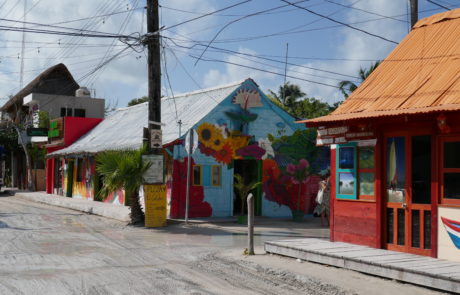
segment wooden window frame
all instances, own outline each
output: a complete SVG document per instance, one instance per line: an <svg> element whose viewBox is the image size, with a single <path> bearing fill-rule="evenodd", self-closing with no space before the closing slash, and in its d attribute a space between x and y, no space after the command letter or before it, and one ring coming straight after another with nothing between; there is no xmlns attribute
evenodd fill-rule
<svg viewBox="0 0 460 295"><path fill-rule="evenodd" d="M357 195L357 200L375 201L376 199L377 188L375 179L376 177L376 147L374 146L365 146L359 147L358 145L356 155L357 153L357 183L358 181L357 190L358 188ZM372 195L362 195L360 194L359 175L362 173L372 173L374 176L374 194ZM374 152L374 164L373 168L360 168L359 163L360 150L364 148L372 148Z"/></svg>
<svg viewBox="0 0 460 295"><path fill-rule="evenodd" d="M211 168L211 186L216 187L221 187L222 183L222 166L220 165L212 165ZM214 169L215 167L219 169L219 179L218 184L214 184Z"/></svg>
<svg viewBox="0 0 460 295"><path fill-rule="evenodd" d="M192 186L202 186L203 184L203 169L202 165L198 164L199 165L193 165L192 168ZM195 167L199 167L200 169L200 175L199 184L196 184L195 181L195 176L194 169Z"/></svg>
<svg viewBox="0 0 460 295"><path fill-rule="evenodd" d="M337 145L336 152L336 199L343 200L357 200L358 195L357 186L358 182L357 173L357 143L347 143L343 144ZM354 177L354 193L349 195L347 194L339 194L339 185L340 179L339 175L342 173L351 173ZM353 168L349 169L350 168L340 168L340 149L345 148L349 148L353 148L353 152L354 162Z"/></svg>
<svg viewBox="0 0 460 295"><path fill-rule="evenodd" d="M440 174L439 172L440 194L440 203L443 205L449 205L460 206L460 199L458 199L444 198L444 174L447 173L459 173L460 175L460 168L444 168L444 144L447 142L460 142L460 136L451 136L453 137L449 137L441 138L440 147L441 152L440 155L439 168Z"/></svg>

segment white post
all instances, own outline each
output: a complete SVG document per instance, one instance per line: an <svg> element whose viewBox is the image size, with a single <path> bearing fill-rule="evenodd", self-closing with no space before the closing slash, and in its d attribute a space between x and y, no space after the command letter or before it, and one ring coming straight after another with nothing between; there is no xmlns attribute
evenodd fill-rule
<svg viewBox="0 0 460 295"><path fill-rule="evenodd" d="M248 210L248 255L254 255L254 198L252 193L251 192L248 196L247 200Z"/></svg>

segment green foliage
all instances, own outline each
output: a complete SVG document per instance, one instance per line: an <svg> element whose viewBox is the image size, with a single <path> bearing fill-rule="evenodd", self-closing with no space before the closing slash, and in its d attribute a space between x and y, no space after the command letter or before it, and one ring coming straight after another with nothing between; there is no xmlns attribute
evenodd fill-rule
<svg viewBox="0 0 460 295"><path fill-rule="evenodd" d="M49 128L50 120L49 113L45 111L39 111L38 114L38 127L41 128Z"/></svg>
<svg viewBox="0 0 460 295"><path fill-rule="evenodd" d="M308 118L308 119L326 115L333 111L338 107L339 103L337 103L330 105L315 98L308 98L298 85L286 83L284 86L280 86L277 94L270 90L269 89L270 94L267 96L273 103L287 112L294 117L299 118Z"/></svg>
<svg viewBox="0 0 460 295"><path fill-rule="evenodd" d="M128 102L128 106L132 106L146 102L148 102L148 97L146 96L144 96L140 98L135 98L131 100Z"/></svg>
<svg viewBox="0 0 460 295"><path fill-rule="evenodd" d="M355 82L347 80L341 81L338 85L340 90L346 99L353 91L355 91L362 82L380 65L381 61L377 61L373 64L367 69L360 68L359 72L358 73L360 81L358 85Z"/></svg>
<svg viewBox="0 0 460 295"><path fill-rule="evenodd" d="M13 128L3 127L1 128L0 129L0 145L4 146L5 149L9 151L13 151L19 149L18 138L17 132Z"/></svg>
<svg viewBox="0 0 460 295"><path fill-rule="evenodd" d="M142 176L149 167L149 163L143 163L142 156L145 152L145 147L138 150L120 151L105 151L96 156L96 170L99 175L103 177L102 187L99 192L101 198L104 199L110 194L115 192L123 188L125 189L127 195L137 193L142 183Z"/></svg>
<svg viewBox="0 0 460 295"><path fill-rule="evenodd" d="M238 174L235 174L234 177L235 178L234 187L238 192L238 194L241 200L241 215L243 215L245 210L246 200L249 193L251 191L257 188L257 187L262 183L257 181L253 181L247 184L242 176Z"/></svg>
<svg viewBox="0 0 460 295"><path fill-rule="evenodd" d="M31 159L33 168L35 169L39 166L38 163L42 163L41 167L42 166L45 167L45 159L47 152L45 148L41 148L35 145L31 146L29 146L28 149Z"/></svg>

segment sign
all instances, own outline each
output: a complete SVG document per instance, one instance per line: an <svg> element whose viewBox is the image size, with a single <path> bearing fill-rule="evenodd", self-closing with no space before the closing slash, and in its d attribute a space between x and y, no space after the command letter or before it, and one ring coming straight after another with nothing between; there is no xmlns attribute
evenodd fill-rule
<svg viewBox="0 0 460 295"><path fill-rule="evenodd" d="M143 178L143 183L146 184L154 184L163 183L163 172L164 174L163 167L163 155L143 155L142 158L143 162L149 162L150 166L148 170L144 173Z"/></svg>
<svg viewBox="0 0 460 295"><path fill-rule="evenodd" d="M56 118L58 119L51 120L50 123L50 127L48 131L48 137L51 138L62 138L63 132L63 118Z"/></svg>
<svg viewBox="0 0 460 295"><path fill-rule="evenodd" d="M30 136L40 136L47 137L48 135L48 128L27 128L27 135Z"/></svg>
<svg viewBox="0 0 460 295"><path fill-rule="evenodd" d="M161 148L162 146L162 130L160 129L151 129L150 138L150 147L153 148Z"/></svg>
<svg viewBox="0 0 460 295"><path fill-rule="evenodd" d="M185 141L185 149L188 155L188 153L189 153L191 141L192 141L192 152L191 150L192 154L196 149L198 146L198 135L194 129L190 129L186 136ZM192 135L192 140L190 138ZM192 134L193 132L193 136Z"/></svg>
<svg viewBox="0 0 460 295"><path fill-rule="evenodd" d="M369 129L365 126L343 126L339 127L328 128L322 127L318 128L317 133L316 145L319 146L329 145L336 144L343 144L349 142L357 142L362 140L375 139L376 136L374 131Z"/></svg>
<svg viewBox="0 0 460 295"><path fill-rule="evenodd" d="M142 187L144 188L145 212L145 227L162 227L166 226L167 209L166 192L166 184L146 184Z"/></svg>

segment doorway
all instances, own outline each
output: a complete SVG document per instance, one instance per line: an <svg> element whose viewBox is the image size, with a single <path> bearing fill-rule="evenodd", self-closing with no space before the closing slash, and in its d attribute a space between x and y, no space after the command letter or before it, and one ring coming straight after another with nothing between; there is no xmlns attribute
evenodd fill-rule
<svg viewBox="0 0 460 295"><path fill-rule="evenodd" d="M432 162L432 135L411 135L405 134L400 136L389 136L385 138L385 180L384 184L385 222L384 240L387 249L423 255L431 255L431 184Z"/></svg>
<svg viewBox="0 0 460 295"><path fill-rule="evenodd" d="M243 159L245 160L234 160L234 175L241 175L244 180L246 185L250 183L255 181L260 182L262 178L262 160ZM256 189L250 192L254 195L255 201L254 203L255 207L255 215L261 215L261 200L262 190L260 184ZM233 215L241 215L241 210L242 202L237 190L234 187L234 189ZM244 214L248 213L247 212L247 206L245 206Z"/></svg>

